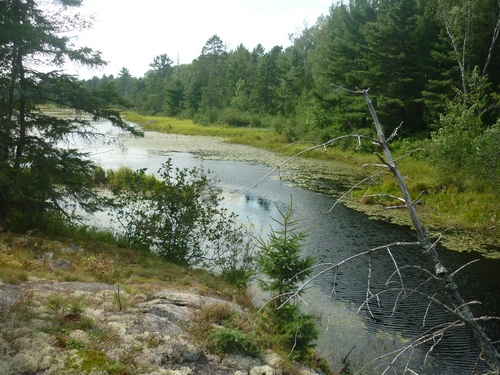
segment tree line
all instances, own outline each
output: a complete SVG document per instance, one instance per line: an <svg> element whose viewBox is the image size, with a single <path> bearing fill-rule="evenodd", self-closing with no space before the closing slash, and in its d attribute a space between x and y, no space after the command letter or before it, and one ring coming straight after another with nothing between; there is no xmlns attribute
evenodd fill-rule
<svg viewBox="0 0 500 375"><path fill-rule="evenodd" d="M201 54L189 64L179 65L165 54L154 57L149 70L143 77L133 78L125 67L115 76L96 77L86 82L90 87L112 82L142 113L190 117L202 122L213 123L219 121L235 126L253 125L258 127L264 116L279 116L298 119L306 131L324 133L323 138L330 138L338 131L367 128L369 119L362 102L334 88L332 84L354 89L369 88L383 124L390 130L404 120L404 131L408 134L428 133L439 126L439 115L444 111L446 100L452 99L458 89L467 95L471 89L468 79L476 66L492 85L484 94L492 94L500 83L500 52L498 42L499 4L494 0L352 0L331 6L328 14L323 16L312 26L305 25L300 33L289 34L292 45L286 48L276 46L266 51L260 43L251 50L242 45L228 51L223 40L217 35L212 35L201 49ZM488 125L495 121L498 109L493 104L483 118Z"/></svg>
<svg viewBox="0 0 500 375"><path fill-rule="evenodd" d="M95 77L85 82L86 87L96 88L112 84L142 114L188 117L202 124L223 124L234 126L270 127L282 134L291 142L302 139L325 141L341 134L354 131L367 135L373 135L371 120L362 99L337 88L369 89L385 131L389 132L402 123L400 134L407 139L434 139L439 146L434 158L443 168L451 164L458 167L451 172L461 174L478 173L474 165L479 161L489 160L483 169L499 168L500 159L492 147L500 138L498 124L498 89L500 82L500 47L498 41L500 25L500 3L495 0L352 0L335 4L313 26L305 25L300 32L290 34L291 47L276 46L266 51L260 43L251 50L241 44L230 51L218 35L211 36L201 50L201 54L189 64L180 65L165 54L154 57L149 70L143 77L132 77L125 66L116 76ZM472 127L465 140L456 149L452 137ZM488 176L488 185L499 182L490 178L489 172L473 178L478 181ZM462 162L471 156L474 161Z"/></svg>

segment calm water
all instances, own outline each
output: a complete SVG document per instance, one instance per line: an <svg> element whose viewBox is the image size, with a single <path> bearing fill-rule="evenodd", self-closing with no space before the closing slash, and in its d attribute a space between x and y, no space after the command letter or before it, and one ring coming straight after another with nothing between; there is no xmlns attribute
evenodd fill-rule
<svg viewBox="0 0 500 375"><path fill-rule="evenodd" d="M358 258L335 270L328 271L313 281L304 296L307 306L303 307L318 315L318 323L322 330L318 343L318 350L328 358L334 369L341 370L341 360L349 353L348 359L355 370L372 359L401 347L434 326L452 321L435 303L430 304L420 293L424 293L446 302L438 282L429 279L429 274L422 270L425 266L432 270L428 260L416 246L399 246ZM285 209L293 197L294 213L309 234L305 252L316 257L319 271L350 256L364 252L374 247L395 242L412 242L416 239L411 229L369 219L363 214L339 205L330 212L334 199L301 188L282 180L275 173L255 187L250 188L271 170L268 166L231 161L206 160L193 154L160 152L130 147L125 149L113 144L103 144L98 148L91 149L92 157L105 168L117 168L123 165L135 168L148 168L148 173L156 173L167 158L173 159L173 165L180 168L202 166L216 178L229 207L238 214L243 221L251 221L266 233L272 223L271 217L277 217L276 204ZM455 278L466 300L477 300L483 303L474 310L485 315L500 316L500 261L483 259L476 255L453 252L441 247L439 250L447 269L454 270L474 259L481 259L460 272ZM412 353L411 369L420 374L471 374L479 354L463 328L448 330L435 347L432 342L417 349ZM378 362L362 373L382 373L394 356ZM500 340L500 326L490 325L487 332L496 340ZM357 311L366 299L368 291L380 297L371 299L369 306ZM402 366L408 359L409 352L396 363L399 367L396 373L403 373ZM406 296L400 294L401 284L395 263L402 274Z"/></svg>

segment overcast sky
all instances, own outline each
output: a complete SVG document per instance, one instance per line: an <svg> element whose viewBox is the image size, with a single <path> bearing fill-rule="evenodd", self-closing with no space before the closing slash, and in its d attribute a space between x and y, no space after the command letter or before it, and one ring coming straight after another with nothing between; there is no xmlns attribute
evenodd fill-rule
<svg viewBox="0 0 500 375"><path fill-rule="evenodd" d="M305 24L311 26L315 24L319 16L328 14L330 6L334 0L140 0L84 0L84 6L80 10L83 14L96 16L93 29L84 31L79 37L76 43L101 51L104 59L108 62L108 66L102 70L89 71L79 68L71 73L78 74L82 79L111 74L116 75L124 66L136 77L142 77L155 56L165 53L176 63L178 59L181 64L190 63L201 54L201 50L209 38L216 33L227 46L229 51L242 44L251 51L258 43L262 44L267 51L276 45L285 47L290 45L288 34L303 30Z"/></svg>

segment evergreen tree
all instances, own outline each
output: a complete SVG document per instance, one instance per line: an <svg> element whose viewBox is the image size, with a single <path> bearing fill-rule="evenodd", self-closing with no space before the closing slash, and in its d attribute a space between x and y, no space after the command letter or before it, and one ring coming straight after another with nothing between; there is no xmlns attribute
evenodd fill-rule
<svg viewBox="0 0 500 375"><path fill-rule="evenodd" d="M117 88L118 92L126 98L129 99L132 97L133 89L134 91L134 86L133 82L134 80L130 73L130 72L127 68L123 67L118 74L117 83Z"/></svg>
<svg viewBox="0 0 500 375"><path fill-rule="evenodd" d="M367 42L363 31L367 23L376 21L376 4L369 0L351 0L348 5L340 4L332 7L327 21L324 26L327 38L323 42L327 44L322 50L324 55L319 62L321 66L318 73L324 86L317 86L315 89L322 111L316 125L322 128L331 127L333 134L329 132L325 137L330 138L337 132L352 131L352 128L362 128L366 127L367 116L365 102L359 97L345 94L342 90L336 90L332 88L333 84L355 89L358 88L367 87L366 77L369 67L369 62L366 57Z"/></svg>
<svg viewBox="0 0 500 375"><path fill-rule="evenodd" d="M260 59L259 63L253 83L253 89L251 95L252 105L253 103L255 112L262 114L274 114L278 113L278 109L277 105L279 101L277 93L281 90L280 81L280 71L278 63L278 59L282 51L282 47L278 46L275 46Z"/></svg>
<svg viewBox="0 0 500 375"><path fill-rule="evenodd" d="M206 43L202 50L202 54L200 58L206 73L207 81L204 88L202 101L205 108L211 109L222 107L224 96L226 89L225 85L226 73L226 66L227 54L224 43L217 35L213 35Z"/></svg>
<svg viewBox="0 0 500 375"><path fill-rule="evenodd" d="M172 66L173 62L166 54L162 54L155 57L153 61L150 65L151 69L146 74L145 79L147 96L142 108L144 112L152 114L163 114L165 111L165 107L167 96L167 87L170 83L173 72L173 68Z"/></svg>
<svg viewBox="0 0 500 375"><path fill-rule="evenodd" d="M425 85L426 75L426 65L421 60L429 50L428 45L429 41L416 38L419 34L419 22L420 10L416 0L387 0L380 1L376 21L367 23L363 31L367 43L365 49L365 64L368 72L364 72L360 81L364 81L364 87L374 91L373 99L377 106L377 112L382 123L390 131L403 122L405 131L412 130L412 131L425 129L423 118L424 109L421 97Z"/></svg>
<svg viewBox="0 0 500 375"><path fill-rule="evenodd" d="M99 54L88 48L73 48L67 33L86 25L84 20L80 25L80 18L67 14L82 3L77 0L61 0L53 2L61 8L55 9L44 1L26 0L5 0L1 2L0 23L1 27L0 48L0 122L1 126L0 145L0 227L19 225L16 229L39 227L48 211L55 211L73 217L70 207L77 203L89 212L99 209L96 195L89 186L94 168L94 164L79 151L70 147L64 147L64 142L72 136L83 136L91 139L97 136L90 125L89 118L106 118L116 126L133 131L110 106L123 103L111 84L92 91L87 89L72 76L63 73L60 68L69 61L92 67L102 66L104 62ZM61 119L43 111L41 105L51 104L76 111L72 119Z"/></svg>
<svg viewBox="0 0 500 375"><path fill-rule="evenodd" d="M300 312L297 302L296 294L300 284L306 280L311 273L314 260L311 256L302 257L301 251L306 234L298 230L298 222L292 219L292 203L290 203L287 213L278 208L281 220L273 219L282 229L272 229L267 242L261 239L256 261L263 276L259 281L261 288L265 291L271 292L271 300L268 304L267 314L276 326L279 335L297 352L299 357L305 356L309 349L315 346L314 341L317 337L318 332L314 325L314 316Z"/></svg>

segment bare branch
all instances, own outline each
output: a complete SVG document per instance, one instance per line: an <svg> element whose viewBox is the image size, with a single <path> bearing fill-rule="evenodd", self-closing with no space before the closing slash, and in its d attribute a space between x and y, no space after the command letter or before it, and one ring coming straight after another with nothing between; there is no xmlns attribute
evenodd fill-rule
<svg viewBox="0 0 500 375"><path fill-rule="evenodd" d="M330 85L336 88L347 92L356 94L360 94L364 93L365 90L362 90L356 91L348 89L339 85L333 84ZM366 91L368 91L367 89Z"/></svg>
<svg viewBox="0 0 500 375"><path fill-rule="evenodd" d="M375 252L387 249L387 247L402 246L417 246L420 244L417 242L393 242L393 243L386 245L375 247L361 253L355 254L340 261L336 263L321 263L314 266L309 269L320 267L326 267L322 270L313 275L299 288L293 294L300 294L308 285L321 276L328 272L338 268L343 265L357 258L365 256Z"/></svg>
<svg viewBox="0 0 500 375"><path fill-rule="evenodd" d="M331 212L336 206L340 201L350 193L365 182L372 179L377 176L387 172L388 171L378 171L365 178L353 186L339 197L328 211L329 212Z"/></svg>
<svg viewBox="0 0 500 375"><path fill-rule="evenodd" d="M426 309L424 317L422 323L422 327L425 327L426 318L428 314L430 307L433 301L432 302L432 298L429 302L429 303ZM431 297L434 298L436 294L435 294Z"/></svg>
<svg viewBox="0 0 500 375"><path fill-rule="evenodd" d="M375 194L365 195L362 197L386 197L398 200L406 204L405 200L403 198L389 194L381 193L379 194Z"/></svg>
<svg viewBox="0 0 500 375"><path fill-rule="evenodd" d="M397 126L387 140L387 143L389 143L396 137L399 130L402 126L403 124L403 120L398 127Z"/></svg>
<svg viewBox="0 0 500 375"><path fill-rule="evenodd" d="M494 29L492 38L489 49L488 55L486 60L482 71L482 75L486 75L487 69L492 57L493 51L494 48L500 32L500 0L497 0L498 10L497 21Z"/></svg>
<svg viewBox="0 0 500 375"><path fill-rule="evenodd" d="M458 272L470 265L477 262L478 261L480 260L478 259L474 259L476 260L473 260L467 263L456 270L451 274L451 276L455 276Z"/></svg>
<svg viewBox="0 0 500 375"><path fill-rule="evenodd" d="M391 252L389 247L387 247L387 250L394 264L395 268L400 280L401 286L403 290L405 289L404 286L403 279L397 263Z"/></svg>
<svg viewBox="0 0 500 375"><path fill-rule="evenodd" d="M226 200L223 204L226 204L234 200L248 192L254 189L275 172L280 170L282 166L288 163L292 160L302 155L312 151L319 148L324 148L326 151L326 147L327 147L338 141L342 139L349 138L367 139L373 141L377 142L377 140L373 138L361 135L354 135L350 134L350 135L339 136L328 141L308 148L297 153L289 157L279 164L266 174L253 185L241 193L230 199Z"/></svg>

